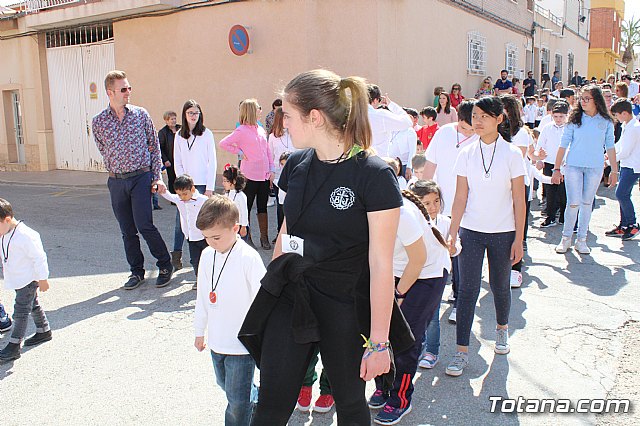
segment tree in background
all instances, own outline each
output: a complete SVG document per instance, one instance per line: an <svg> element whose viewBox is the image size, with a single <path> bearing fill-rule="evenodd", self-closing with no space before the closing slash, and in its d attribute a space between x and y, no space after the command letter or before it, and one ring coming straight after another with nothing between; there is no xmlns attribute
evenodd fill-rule
<svg viewBox="0 0 640 426"><path fill-rule="evenodd" d="M634 74L634 67L637 57L635 50L636 47L640 47L640 18L636 19L632 16L630 20L623 21L621 39L624 49L624 53L621 60L627 65L627 72L632 75Z"/></svg>

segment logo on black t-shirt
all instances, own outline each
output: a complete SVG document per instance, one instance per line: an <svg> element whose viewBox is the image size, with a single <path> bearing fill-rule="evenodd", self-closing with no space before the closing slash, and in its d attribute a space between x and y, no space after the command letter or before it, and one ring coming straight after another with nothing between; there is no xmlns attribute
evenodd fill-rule
<svg viewBox="0 0 640 426"><path fill-rule="evenodd" d="M341 210L345 210L353 206L355 200L355 196L354 192L350 189L346 187L339 187L334 189L330 196L330 202L332 206L336 209Z"/></svg>

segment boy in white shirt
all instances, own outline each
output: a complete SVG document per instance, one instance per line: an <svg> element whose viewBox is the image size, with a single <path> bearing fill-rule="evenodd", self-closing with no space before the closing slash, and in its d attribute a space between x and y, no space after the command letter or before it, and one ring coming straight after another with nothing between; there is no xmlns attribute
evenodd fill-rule
<svg viewBox="0 0 640 426"><path fill-rule="evenodd" d="M543 174L546 176L552 176L555 160L567 120L569 108L569 104L564 101L559 101L555 103L551 112L552 122L541 128L536 148L533 155L533 159L544 162ZM566 193L564 183L558 185L544 184L544 189L546 197L546 209L547 217L541 225L542 228L556 226L556 216L559 212L559 220L560 224L564 224L564 213L566 205Z"/></svg>
<svg viewBox="0 0 640 426"><path fill-rule="evenodd" d="M526 125L531 129L535 128L535 123L538 110L536 103L535 97L527 97L526 99L527 105L523 109L524 116Z"/></svg>
<svg viewBox="0 0 640 426"><path fill-rule="evenodd" d="M193 179L189 175L185 175L178 176L174 182L174 189L177 194L172 194L168 191L162 194L163 197L176 205L180 215L180 223L182 231L188 240L190 256L190 261L196 276L196 282L193 286L194 291L197 287L197 283L198 267L202 251L208 246L201 232L196 226L196 222L200 209L208 197L199 193L195 186Z"/></svg>
<svg viewBox="0 0 640 426"><path fill-rule="evenodd" d="M24 342L25 346L33 346L51 340L52 336L49 324L44 311L38 301L37 290L47 291L49 287L48 278L49 273L46 255L39 234L21 221L15 219L11 204L0 197L0 228L2 255L1 261L4 278L4 285L6 289L12 289L16 291L13 319L13 329L7 345L0 352L0 362L12 361L21 357L21 344L26 332L29 313L31 315L36 326L36 333Z"/></svg>
<svg viewBox="0 0 640 426"><path fill-rule="evenodd" d="M535 124L535 128L539 127L541 121L544 117L546 114L546 105L543 98L542 99L541 97L537 99L537 108Z"/></svg>
<svg viewBox="0 0 640 426"><path fill-rule="evenodd" d="M260 282L266 271L260 255L239 237L239 212L233 201L224 196L214 195L201 208L196 224L204 236L209 246L202 253L198 276L198 287L194 319L195 337L194 344L198 351L202 351L209 346L218 385L225 391L228 403L225 414L225 425L249 425L252 412L253 379L255 363L244 346L237 338L240 328L260 286ZM208 330L207 345L204 341L205 330Z"/></svg>

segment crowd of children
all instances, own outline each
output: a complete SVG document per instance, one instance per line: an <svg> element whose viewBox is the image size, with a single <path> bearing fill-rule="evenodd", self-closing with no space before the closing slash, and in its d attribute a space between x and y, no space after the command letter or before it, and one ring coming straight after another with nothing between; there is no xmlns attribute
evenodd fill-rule
<svg viewBox="0 0 640 426"><path fill-rule="evenodd" d="M541 181L544 219L539 227L565 226L557 253L567 252L574 232L578 234L575 250L587 255L586 235L594 196L606 166L610 169L608 184L615 185L621 216L619 224L605 235L631 240L639 233L631 193L640 176L640 123L634 116L634 100L613 96L610 84L542 91L522 98L503 75L492 91L485 80L475 99L465 100L459 84L453 85L451 94L438 89L435 105L420 109L404 108L412 126L391 133L388 142L376 140L389 156L380 161L369 148L371 140L366 114L366 87L360 78L342 79L324 70L300 74L286 88L284 101L274 106L269 135L257 131L266 160L249 184L262 205L265 186L276 188L279 236L270 242L260 215L262 248L275 244L274 260L266 269L250 238L249 214L253 200L247 198L247 180L239 168L227 163L222 173L223 195L211 194L211 173L178 161L179 170L162 196L177 206L179 227L189 243L190 261L196 276L195 346L199 352L209 347L217 383L226 393L225 425L284 424L294 408L309 411L319 355L325 366L320 377L320 396L312 409L323 413L337 405L339 421L368 425L362 380L375 378L376 390L366 402L371 409L382 408L373 419L377 424L396 424L412 410L413 379L418 367L434 369L440 360L440 304L449 276L452 282L450 321L456 323L456 352L445 369L447 376L460 376L469 362L468 349L485 253L490 267L490 286L496 310L496 354L509 354L508 327L512 289L523 285L521 269L530 205ZM35 345L52 339L51 330L37 293L49 289L47 258L38 233L14 217L11 204L0 198L0 229L5 287L16 291L13 321L0 303L0 333L12 332L7 346L0 351L0 361L18 360L30 313L37 331L23 345ZM256 115L247 112L253 101L245 100L236 142L224 141L246 161L242 132L255 136ZM202 126L200 106L191 100L183 112L184 130ZM395 277L395 302L384 297L384 276ZM367 288L358 310L366 304L368 325L364 327L353 296ZM387 377L390 344L394 345L395 376ZM262 369L260 391L253 382L256 364ZM349 340L361 334L365 337L364 355L360 360L361 342ZM390 238L378 232L396 226L398 233ZM174 159L163 154L163 164L169 168ZM196 169L197 179L184 172L186 168ZM344 105L345 91L350 90L349 105ZM187 142L192 135L186 131L179 136ZM584 131L593 141L585 148ZM416 340L409 342L407 325ZM615 86L624 95L624 84ZM394 320L401 314L407 323ZM359 370L357 381L350 374Z"/></svg>

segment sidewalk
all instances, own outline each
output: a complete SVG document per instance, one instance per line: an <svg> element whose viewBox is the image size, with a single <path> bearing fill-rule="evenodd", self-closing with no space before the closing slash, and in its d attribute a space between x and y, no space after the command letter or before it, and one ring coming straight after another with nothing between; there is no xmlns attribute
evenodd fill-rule
<svg viewBox="0 0 640 426"><path fill-rule="evenodd" d="M40 186L73 187L102 187L106 188L107 173L82 171L60 170L53 170L42 172L0 172L0 183L5 184L35 185Z"/></svg>

